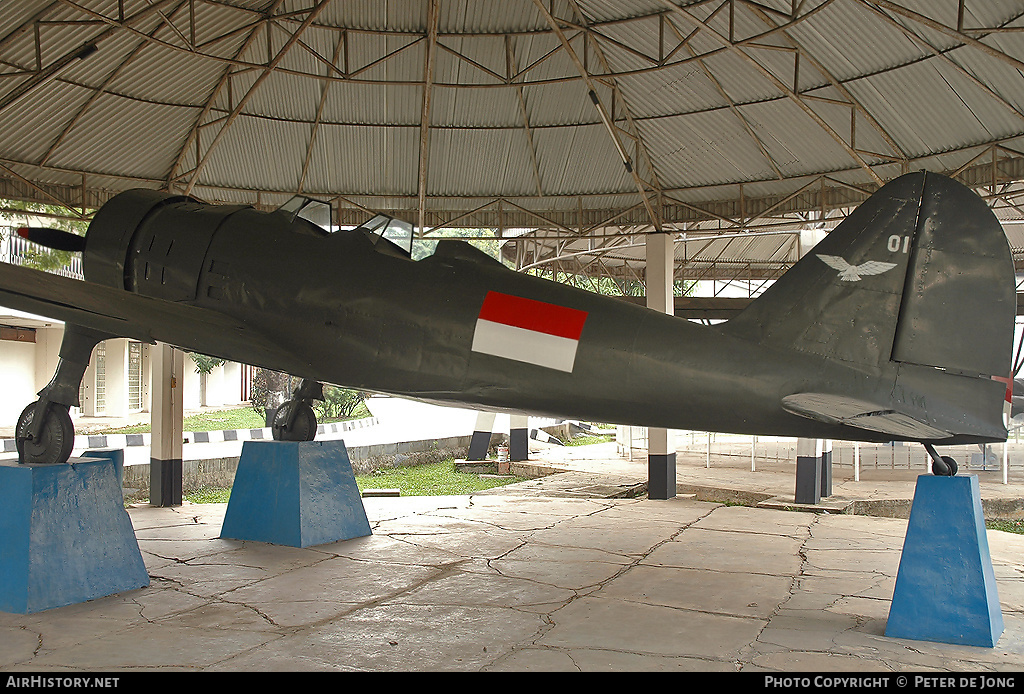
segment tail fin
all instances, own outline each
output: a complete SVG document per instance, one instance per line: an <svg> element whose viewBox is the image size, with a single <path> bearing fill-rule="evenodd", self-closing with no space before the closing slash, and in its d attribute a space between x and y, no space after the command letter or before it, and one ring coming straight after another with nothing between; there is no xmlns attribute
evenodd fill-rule
<svg viewBox="0 0 1024 694"><path fill-rule="evenodd" d="M743 312L721 327L727 333L768 344L774 344L855 364L874 366L893 361L934 367L965 374L1005 377L1009 375L1016 303L1013 262L1005 234L989 207L973 191L946 177L918 171L897 178L876 192Z"/></svg>

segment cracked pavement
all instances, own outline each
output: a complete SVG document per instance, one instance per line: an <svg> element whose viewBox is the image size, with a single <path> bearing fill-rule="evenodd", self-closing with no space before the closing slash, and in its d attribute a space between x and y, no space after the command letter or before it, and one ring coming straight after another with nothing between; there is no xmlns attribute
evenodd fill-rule
<svg viewBox="0 0 1024 694"><path fill-rule="evenodd" d="M680 497L666 501L548 496L536 489L529 495L496 492L470 496L364 499L373 535L304 549L218 538L226 505L189 505L175 508L135 507L129 511L151 580L150 587L34 614L0 614L0 668L8 672L65 670L272 671L356 670L365 671L827 671L894 672L909 670L1008 671L1024 665L1024 537L990 530L989 541L1006 628L994 649L892 639L883 636L907 522L899 519L806 513L718 504Z"/></svg>

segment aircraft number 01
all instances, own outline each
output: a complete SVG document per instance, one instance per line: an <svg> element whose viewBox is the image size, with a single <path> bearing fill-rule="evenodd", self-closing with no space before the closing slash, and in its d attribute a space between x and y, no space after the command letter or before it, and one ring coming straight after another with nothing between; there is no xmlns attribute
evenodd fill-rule
<svg viewBox="0 0 1024 694"><path fill-rule="evenodd" d="M891 235L888 239L888 250L893 253L897 252L908 253L909 250L910 236Z"/></svg>

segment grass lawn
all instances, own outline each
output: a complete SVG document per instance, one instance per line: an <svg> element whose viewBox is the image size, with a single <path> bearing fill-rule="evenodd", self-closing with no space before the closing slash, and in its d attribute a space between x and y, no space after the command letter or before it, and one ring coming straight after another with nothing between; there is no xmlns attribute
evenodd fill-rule
<svg viewBox="0 0 1024 694"><path fill-rule="evenodd" d="M470 473L456 472L453 460L447 460L437 463L388 469L366 475L356 475L357 486L361 491L365 489L398 488L402 496L420 496L463 495L522 481L526 478L511 476L493 477ZM191 503L227 503L231 489L206 487L184 495Z"/></svg>
<svg viewBox="0 0 1024 694"><path fill-rule="evenodd" d="M571 446L582 446L608 442L616 440L615 439L614 435L581 435L569 439L564 445Z"/></svg>
<svg viewBox="0 0 1024 694"><path fill-rule="evenodd" d="M995 519L993 520L986 521L986 527L989 529L999 530L1019 534L1024 534L1024 519L1006 520Z"/></svg>
<svg viewBox="0 0 1024 694"><path fill-rule="evenodd" d="M361 490L369 488L399 488L402 496L419 496L462 495L523 481L527 478L512 476L495 477L455 471L454 461L447 460L438 463L385 469L366 475L356 476L356 482Z"/></svg>
<svg viewBox="0 0 1024 694"><path fill-rule="evenodd" d="M242 407L234 409L207 412L184 417L183 432L198 432L243 429L263 428L265 424L263 417L255 412L251 407ZM149 433L151 429L149 422L131 426L106 429L94 433L98 434L112 434ZM363 418L370 416L369 410L363 404L355 412L353 419ZM330 419L325 422L340 421L335 419ZM318 423L326 423L320 420L318 416Z"/></svg>

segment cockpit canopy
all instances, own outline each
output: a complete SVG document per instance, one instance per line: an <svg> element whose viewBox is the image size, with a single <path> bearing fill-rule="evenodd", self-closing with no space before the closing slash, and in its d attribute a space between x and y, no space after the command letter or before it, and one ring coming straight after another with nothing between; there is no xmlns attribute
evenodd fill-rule
<svg viewBox="0 0 1024 694"><path fill-rule="evenodd" d="M413 241L413 225L386 215L377 215L352 231L363 231L378 251L410 258ZM290 221L300 218L309 222L325 234L329 234L336 230L332 225L331 205L328 203L303 196L294 196L275 211L286 215ZM320 234L315 228L302 225L298 226L312 233Z"/></svg>
<svg viewBox="0 0 1024 694"><path fill-rule="evenodd" d="M413 241L413 224L384 215L378 215L362 225L358 228L363 230L379 250L397 250L405 257L411 257L411 252ZM380 240L388 242L385 248L381 248Z"/></svg>
<svg viewBox="0 0 1024 694"><path fill-rule="evenodd" d="M302 196L294 196L276 210L289 215L291 219L302 218L321 228L324 232L331 233L331 207L329 203Z"/></svg>

